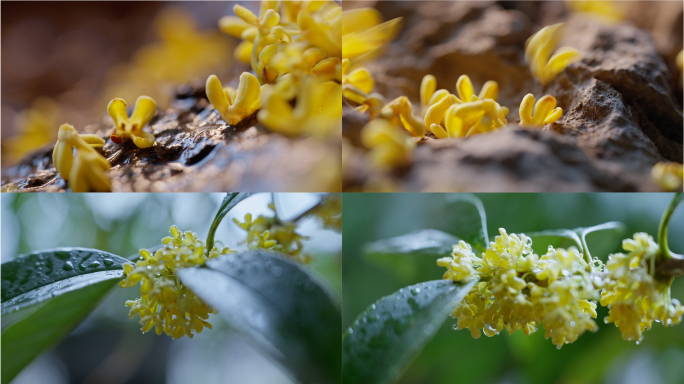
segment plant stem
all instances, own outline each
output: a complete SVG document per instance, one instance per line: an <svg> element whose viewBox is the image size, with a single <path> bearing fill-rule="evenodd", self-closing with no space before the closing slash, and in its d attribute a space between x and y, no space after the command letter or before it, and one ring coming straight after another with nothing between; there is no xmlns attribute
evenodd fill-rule
<svg viewBox="0 0 684 384"><path fill-rule="evenodd" d="M657 268L657 274L663 276L671 277L684 275L684 256L673 252L669 249L668 242L668 229L671 216L678 205L684 198L684 194L680 193L676 193L673 199L661 218L658 231L658 241L660 249L660 258Z"/></svg>

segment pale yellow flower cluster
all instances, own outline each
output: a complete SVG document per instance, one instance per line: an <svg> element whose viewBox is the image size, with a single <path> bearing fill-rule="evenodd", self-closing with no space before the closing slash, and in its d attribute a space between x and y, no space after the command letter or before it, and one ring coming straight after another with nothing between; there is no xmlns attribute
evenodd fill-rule
<svg viewBox="0 0 684 384"><path fill-rule="evenodd" d="M170 228L171 235L160 240L165 246L153 253L144 249L140 251L141 259L134 265L124 264L125 279L118 284L123 288L132 287L140 283L140 298L126 301L125 305L131 307L129 318L139 315L143 333L155 328L157 335L164 333L176 339L184 336L193 337L194 332L200 333L204 328L212 328L211 324L207 321L210 313L215 313L212 309L180 282L176 272L180 269L201 266L209 259L232 252L229 248L214 247L211 251L207 250L203 241L198 239L195 233L188 231L182 233L175 225Z"/></svg>
<svg viewBox="0 0 684 384"><path fill-rule="evenodd" d="M456 329L469 329L473 338L479 338L482 332L491 337L504 330L512 333L519 329L526 335L536 332L538 325L543 325L546 338L550 338L557 347L573 342L587 330L595 331L599 329L593 319L597 316L595 309L598 292L591 275L601 267L588 264L576 248L562 249L549 248L547 253L540 257L532 252L530 238L525 235L508 234L503 228L500 233L480 257L475 255L470 245L462 241L455 245L451 256L439 259L436 264L448 268L443 278L458 281L467 281L475 277L481 279L454 310L452 316L458 319Z"/></svg>
<svg viewBox="0 0 684 384"><path fill-rule="evenodd" d="M632 239L623 240L623 248L628 254L619 253L611 255L606 265L609 276L609 280L601 294L601 305L610 307L609 316L604 319L606 323L612 322L620 329L623 339L641 341L645 330L651 328L653 321L660 322L667 327L681 322L684 309L677 299L673 299L670 292L671 278L663 280L654 276L655 262L659 252L659 247L650 235L643 233L636 233Z"/></svg>
<svg viewBox="0 0 684 384"><path fill-rule="evenodd" d="M295 222L282 222L275 213L275 208L272 202L268 207L274 212L274 216L267 216L261 215L255 218L250 214L245 214L244 223L235 218L233 219L236 224L247 232L246 242L249 249L265 249L277 251L283 253L297 261L307 264L311 261L311 256L307 254L303 253L303 246L302 241L308 238L297 233L298 224Z"/></svg>

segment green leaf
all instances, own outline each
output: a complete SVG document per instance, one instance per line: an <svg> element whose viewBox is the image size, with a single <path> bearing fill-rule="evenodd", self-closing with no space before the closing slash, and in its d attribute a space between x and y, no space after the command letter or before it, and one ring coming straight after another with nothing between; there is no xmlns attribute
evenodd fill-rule
<svg viewBox="0 0 684 384"><path fill-rule="evenodd" d="M573 231L578 234L581 239L582 245L579 249L584 251L585 258L589 261L591 260L591 255L588 248L586 241L586 236L591 233L600 231L609 230L614 230L620 233L624 232L626 230L626 226L622 222L612 221L614 222L609 222L590 227L582 228L577 228Z"/></svg>
<svg viewBox="0 0 684 384"><path fill-rule="evenodd" d="M536 232L526 233L526 235L533 239L537 237L555 237L566 238L572 240L581 252L583 252L583 247L581 238L575 230L565 229L556 229L552 230L548 230Z"/></svg>
<svg viewBox="0 0 684 384"><path fill-rule="evenodd" d="M83 288L65 292L61 295L22 310L13 314L19 316L15 321L2 330L1 343L1 352L2 368L1 380L2 384L8 383L27 365L42 352L69 334L97 305L108 291L116 285L117 280L104 280ZM7 318L3 316L3 323Z"/></svg>
<svg viewBox="0 0 684 384"><path fill-rule="evenodd" d="M93 249L81 248L60 248L32 253L2 264L1 274L2 300L2 315L6 314L27 306L38 303L71 291L106 280L117 279L123 276L122 265L130 262L122 257L109 253Z"/></svg>
<svg viewBox="0 0 684 384"><path fill-rule="evenodd" d="M447 279L420 283L402 289L377 301L360 314L353 324L345 333L343 339L342 366L344 384L383 384L395 382L423 347L434 335L455 307L465 296L476 283L476 279L464 284L457 284Z"/></svg>
<svg viewBox="0 0 684 384"><path fill-rule="evenodd" d="M453 245L458 244L459 239L451 235L441 231L430 229L425 229L412 232L408 234L396 237L381 240L368 244L364 248L364 253L368 255L403 255L407 254L416 255L423 255L439 257L451 254Z"/></svg>
<svg viewBox="0 0 684 384"><path fill-rule="evenodd" d="M295 378L302 383L340 383L341 339L341 315L337 305L325 288L300 266L276 253L260 250L225 255L208 261L205 268L190 268L179 271L181 281L203 300L216 309L268 356L278 362Z"/></svg>
<svg viewBox="0 0 684 384"><path fill-rule="evenodd" d="M459 239L451 235L441 231L429 229L425 229L389 239L380 240L366 245L363 251L366 258L373 263L390 270L403 280L410 281L415 281L416 275L427 266L434 267L436 259L451 254L453 245L458 243ZM431 258L430 263L416 255Z"/></svg>
<svg viewBox="0 0 684 384"><path fill-rule="evenodd" d="M457 194L446 194L447 201L446 205L440 206L439 211L432 215L433 219L431 227L437 229L447 232L467 242L476 250L480 252L484 252L488 246L489 242L487 231L486 215L484 207L480 199L474 195L465 193L459 193Z"/></svg>
<svg viewBox="0 0 684 384"><path fill-rule="evenodd" d="M219 225L227 213L240 202L254 194L255 193L227 193L221 204L217 213L210 227L207 238L206 242L207 250L211 251L214 246L214 239L215 233Z"/></svg>

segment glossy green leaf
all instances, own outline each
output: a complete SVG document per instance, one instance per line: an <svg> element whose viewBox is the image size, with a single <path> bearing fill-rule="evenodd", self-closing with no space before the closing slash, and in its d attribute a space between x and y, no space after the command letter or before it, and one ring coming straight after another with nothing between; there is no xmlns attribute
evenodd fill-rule
<svg viewBox="0 0 684 384"><path fill-rule="evenodd" d="M179 271L180 280L199 297L224 315L234 328L240 331L267 355L279 363L295 378L303 384L314 383L340 383L341 339L341 315L337 305L324 287L303 268L277 253L259 250L226 255L208 261L205 268L190 268Z"/></svg>
<svg viewBox="0 0 684 384"><path fill-rule="evenodd" d="M117 279L123 276L122 265L130 262L124 258L113 254L93 249L81 248L61 248L32 253L2 264L1 271L2 283L2 315L6 314L27 306L35 304L74 290L106 280Z"/></svg>
<svg viewBox="0 0 684 384"><path fill-rule="evenodd" d="M362 312L346 331L343 338L342 367L344 384L385 384L395 382L428 341L432 338L455 307L475 284L476 279L462 285L448 280L438 280L420 283L402 289L377 301Z"/></svg>
<svg viewBox="0 0 684 384"><path fill-rule="evenodd" d="M2 384L8 383L27 365L42 352L66 336L83 321L109 291L117 284L117 280L105 280L77 289L68 291L51 299L21 310L12 314L15 318L12 323L3 328L1 339L1 349L2 369L1 380ZM3 323L7 322L7 316L3 316Z"/></svg>
<svg viewBox="0 0 684 384"><path fill-rule="evenodd" d="M583 246L579 249L584 249L585 257L589 259L591 258L590 252L586 242L586 236L589 234L600 231L611 230L617 231L619 233L623 233L627 227L623 223L615 221L609 222L590 227L582 228L577 228L573 230L578 234L580 238Z"/></svg>
<svg viewBox="0 0 684 384"><path fill-rule="evenodd" d="M380 240L366 245L363 250L365 256L370 262L392 271L399 278L406 281L414 281L418 274L422 272L427 272L426 268L435 268L435 259L451 254L453 245L458 243L459 239L451 235L441 231L429 229L425 229L389 239ZM430 258L429 262L424 258Z"/></svg>
<svg viewBox="0 0 684 384"><path fill-rule="evenodd" d="M240 202L254 194L255 193L227 193L221 204L217 213L210 227L207 238L206 244L208 250L213 249L214 245L214 239L215 233L219 225L227 213Z"/></svg>
<svg viewBox="0 0 684 384"><path fill-rule="evenodd" d="M532 239L540 237L553 237L566 238L572 240L582 253L583 249L582 241L578 233L573 230L567 229L555 229L553 230L548 230L536 232L524 233Z"/></svg>
<svg viewBox="0 0 684 384"><path fill-rule="evenodd" d="M467 242L476 250L481 252L485 251L488 246L489 242L487 231L486 215L484 207L480 199L474 195L465 193L460 193L456 194L445 194L447 201L446 205L441 205L438 212L433 213L429 226L432 228L447 232Z"/></svg>
<svg viewBox="0 0 684 384"><path fill-rule="evenodd" d="M381 240L368 244L364 248L364 253L369 256L376 255L403 255L407 254L416 255L424 255L438 257L446 256L452 252L453 245L458 244L459 239L451 235L441 231L428 229L413 232L400 236Z"/></svg>

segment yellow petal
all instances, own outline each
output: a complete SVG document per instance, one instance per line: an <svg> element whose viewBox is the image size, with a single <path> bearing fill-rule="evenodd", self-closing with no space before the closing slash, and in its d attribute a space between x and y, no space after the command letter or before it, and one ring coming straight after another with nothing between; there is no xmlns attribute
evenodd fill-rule
<svg viewBox="0 0 684 384"><path fill-rule="evenodd" d="M453 106L446 112L445 123L447 132L449 137L462 137L466 135L463 129L463 122L461 118L455 116L453 112L454 106Z"/></svg>
<svg viewBox="0 0 684 384"><path fill-rule="evenodd" d="M436 124L432 124L430 127L430 131L437 136L438 139L442 139L450 137L449 136L445 130L441 125Z"/></svg>
<svg viewBox="0 0 684 384"><path fill-rule="evenodd" d="M82 139L88 144L92 147L100 147L104 145L105 144L105 140L98 136L93 134L81 134L80 137Z"/></svg>
<svg viewBox="0 0 684 384"><path fill-rule="evenodd" d="M445 89L440 89L433 93L427 104L427 108L433 105L449 95L451 95L449 91ZM458 103L462 102L459 100L457 100Z"/></svg>
<svg viewBox="0 0 684 384"><path fill-rule="evenodd" d="M260 89L260 85L258 80L255 76L248 72L243 72L240 77L236 98L233 107L238 108L249 108L255 101L259 99Z"/></svg>
<svg viewBox="0 0 684 384"><path fill-rule="evenodd" d="M361 32L369 29L382 23L382 15L378 10L371 8L361 8L357 9L342 12L342 35Z"/></svg>
<svg viewBox="0 0 684 384"><path fill-rule="evenodd" d="M343 87L343 94L346 99L353 101L359 104L363 104L368 98L367 94L361 90L349 84L345 84Z"/></svg>
<svg viewBox="0 0 684 384"><path fill-rule="evenodd" d="M496 100L498 97L498 83L495 81L491 81L491 80L486 82L483 86L479 95L480 100L481 99L485 99L490 98L488 99Z"/></svg>
<svg viewBox="0 0 684 384"><path fill-rule="evenodd" d="M424 76L421 82L420 91L420 95L421 107L426 108L431 98L435 92L436 88L436 84L437 84L435 76L429 74Z"/></svg>
<svg viewBox="0 0 684 384"><path fill-rule="evenodd" d="M234 13L241 19L248 24L256 26L258 25L258 19L256 15L246 8L238 4L236 4L233 8Z"/></svg>
<svg viewBox="0 0 684 384"><path fill-rule="evenodd" d="M225 94L221 83L215 74L208 77L206 84L206 93L210 103L216 108L224 119L227 119L227 111L230 104Z"/></svg>
<svg viewBox="0 0 684 384"><path fill-rule="evenodd" d="M107 111L114 121L115 127L119 130L124 130L124 126L128 121L128 117L126 108L127 104L124 100L119 98L115 98L108 103Z"/></svg>
<svg viewBox="0 0 684 384"><path fill-rule="evenodd" d="M428 127L432 126L434 124L440 125L443 119L448 108L455 104L456 104L455 96L449 95L431 106L430 106L425 115L425 126Z"/></svg>
<svg viewBox="0 0 684 384"><path fill-rule="evenodd" d="M554 78L570 64L581 60L582 56L580 52L573 48L567 47L563 47L558 49L554 55L550 58L547 64L545 69L546 75L549 81Z"/></svg>
<svg viewBox="0 0 684 384"><path fill-rule="evenodd" d="M474 94L474 90L471 81L467 75L461 75L457 81L456 85L457 93L461 100L466 101L470 101Z"/></svg>
<svg viewBox="0 0 684 384"><path fill-rule="evenodd" d="M374 84L374 79L371 73L365 68L358 68L350 73L347 77L347 82L351 84L361 90L367 94L373 90Z"/></svg>
<svg viewBox="0 0 684 384"><path fill-rule="evenodd" d="M72 146L66 142L59 140L56 145L53 154L53 163L56 169L65 181L69 179L73 163L73 151Z"/></svg>
<svg viewBox="0 0 684 384"><path fill-rule="evenodd" d="M562 117L563 111L560 107L557 107L549 113L547 117L544 119L543 124L548 124L552 123L556 121Z"/></svg>
<svg viewBox="0 0 684 384"><path fill-rule="evenodd" d="M148 132L142 131L137 135L132 136L132 139L135 145L139 148L146 148L150 147L154 144L155 140L155 136Z"/></svg>
<svg viewBox="0 0 684 384"><path fill-rule="evenodd" d="M132 126L132 132L134 133L141 130L151 119L155 115L156 111L156 104L155 100L147 96L141 96L137 99L133 113L130 119Z"/></svg>
<svg viewBox="0 0 684 384"><path fill-rule="evenodd" d="M532 126L544 126L544 121L549 114L556 106L556 100L553 96L545 95L536 102L531 122Z"/></svg>
<svg viewBox="0 0 684 384"><path fill-rule="evenodd" d="M521 121L520 125L523 126L529 125L531 124L533 109L534 111L534 105L536 100L532 93L528 93L523 99L520 105L519 112Z"/></svg>
<svg viewBox="0 0 684 384"><path fill-rule="evenodd" d="M424 123L418 118L412 114L400 114L400 118L406 130L408 130L411 135L415 137L423 137L426 131Z"/></svg>
<svg viewBox="0 0 684 384"><path fill-rule="evenodd" d="M234 16L223 16L219 21L218 26L221 31L227 34L235 37L240 38L245 29L249 28L251 24L248 24L238 17Z"/></svg>

